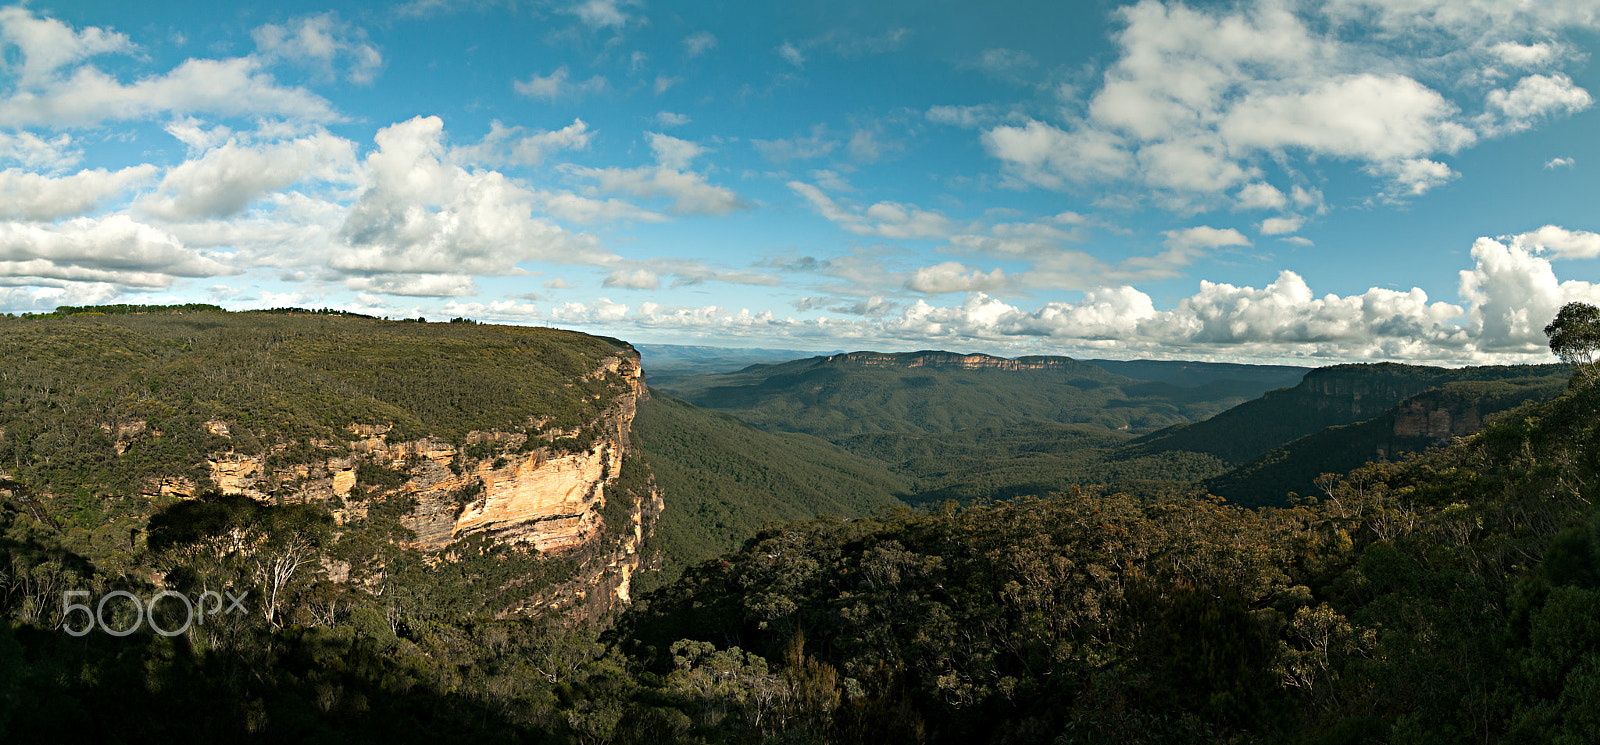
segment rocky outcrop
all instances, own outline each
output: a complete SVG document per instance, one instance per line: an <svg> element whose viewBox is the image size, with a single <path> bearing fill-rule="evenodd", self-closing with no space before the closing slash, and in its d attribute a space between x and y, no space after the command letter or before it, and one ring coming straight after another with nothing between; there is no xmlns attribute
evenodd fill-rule
<svg viewBox="0 0 1600 745"><path fill-rule="evenodd" d="M821 364L841 364L868 367L885 367L908 368L922 367L939 368L1021 370L1039 370L1076 368L1083 364L1069 358L1037 356L1009 359L983 354L966 355L937 351L891 354L870 352L857 352L838 354L824 357Z"/></svg>
<svg viewBox="0 0 1600 745"><path fill-rule="evenodd" d="M1459 402L1454 405L1439 405L1426 397L1418 396L1404 401L1395 409L1392 433L1396 438L1425 438L1439 444L1447 443L1454 437L1470 435L1481 429L1484 422L1476 404Z"/></svg>
<svg viewBox="0 0 1600 745"><path fill-rule="evenodd" d="M632 578L643 566L644 544L664 504L653 485L646 494L619 493L615 486L629 452L629 435L639 399L646 395L637 353L630 351L606 359L585 378L614 377L616 394L596 420L575 428L543 429L546 420L531 416L527 432L473 431L458 445L434 437L392 442L386 425L351 424L347 442L313 442L328 455L306 462L282 464L269 457L286 451L287 445L273 446L267 455L227 451L213 453L201 466L212 488L223 493L293 503L326 502L340 524L363 517L375 500L415 499L415 506L401 521L416 534L412 546L435 553L467 535L485 534L501 542L528 546L541 552L573 556L582 567L576 586L541 601L546 606L580 605L600 615L614 602L630 600ZM185 476L150 478L141 491L152 497L191 497L202 487ZM104 429L119 442L153 434L137 423ZM202 426L209 435L229 439L229 422L209 421ZM625 515L625 525L607 526L602 514ZM626 510L606 510L608 500L627 499Z"/></svg>

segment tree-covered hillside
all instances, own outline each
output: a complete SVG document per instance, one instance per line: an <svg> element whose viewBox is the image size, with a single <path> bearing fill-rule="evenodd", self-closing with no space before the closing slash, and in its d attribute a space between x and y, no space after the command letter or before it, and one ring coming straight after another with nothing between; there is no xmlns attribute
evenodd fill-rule
<svg viewBox="0 0 1600 745"><path fill-rule="evenodd" d="M808 518L825 514L840 518L863 517L884 506L898 506L910 483L874 461L856 457L829 443L804 434L763 432L727 415L695 407L663 393L655 392L641 405L633 427L658 482L670 501L657 524L655 545L663 554L662 576L675 578L682 569L733 549L768 523Z"/></svg>

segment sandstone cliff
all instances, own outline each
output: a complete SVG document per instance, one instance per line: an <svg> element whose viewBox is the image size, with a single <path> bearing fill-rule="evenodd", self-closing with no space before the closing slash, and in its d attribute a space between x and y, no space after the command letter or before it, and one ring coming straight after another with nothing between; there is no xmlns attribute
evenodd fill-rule
<svg viewBox="0 0 1600 745"><path fill-rule="evenodd" d="M288 503L317 502L327 504L340 525L363 517L376 500L405 500L415 505L401 522L416 535L410 546L436 553L456 540L476 534L570 558L580 567L577 580L540 599L543 606L583 606L585 615L601 615L616 601L630 601L632 576L643 568L644 545L664 504L652 482L629 493L616 488L625 458L631 457L630 433L638 402L647 395L637 353L631 350L605 359L589 376L611 382L616 393L597 420L570 429L544 428L544 420L530 417L528 432L472 431L458 444L435 438L394 441L386 425L349 425L347 442L313 441L319 457L292 463L278 462L291 445L277 443L265 455L226 451L212 453L202 465L210 485L180 475L147 479L142 491L149 496L191 496L208 487L220 492ZM120 454L134 438L161 436L137 422L102 429L115 437ZM209 421L203 425L208 434L229 438L229 422ZM605 515L622 524L607 525Z"/></svg>

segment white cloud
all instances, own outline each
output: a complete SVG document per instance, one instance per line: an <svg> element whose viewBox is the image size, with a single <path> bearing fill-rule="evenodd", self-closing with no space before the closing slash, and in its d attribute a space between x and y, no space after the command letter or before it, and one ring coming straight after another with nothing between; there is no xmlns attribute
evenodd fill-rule
<svg viewBox="0 0 1600 745"><path fill-rule="evenodd" d="M1572 157L1557 157L1547 161L1544 165L1544 169L1567 168L1574 167L1575 161Z"/></svg>
<svg viewBox="0 0 1600 745"><path fill-rule="evenodd" d="M570 80L570 70L564 65L545 77L535 74L526 80L513 81L513 89L519 94L532 98L551 100L601 91L608 87L608 82L604 77L596 75L582 82L574 82Z"/></svg>
<svg viewBox="0 0 1600 745"><path fill-rule="evenodd" d="M82 215L95 209L109 198L148 180L157 171L153 165L140 165L113 172L104 169L84 170L72 175L53 177L16 169L0 170L0 220L52 221L61 218Z"/></svg>
<svg viewBox="0 0 1600 745"><path fill-rule="evenodd" d="M630 221L653 223L666 222L667 217L618 199L594 199L567 192L537 192L540 203L545 213L558 219L573 223L590 224Z"/></svg>
<svg viewBox="0 0 1600 745"><path fill-rule="evenodd" d="M1486 101L1488 108L1499 113L1502 119L1487 128L1498 131L1520 131L1531 127L1538 120L1551 115L1561 113L1571 114L1588 108L1593 102L1592 96L1585 90L1577 86L1564 74L1549 75L1535 74L1522 78L1511 90L1497 89L1489 92Z"/></svg>
<svg viewBox="0 0 1600 745"><path fill-rule="evenodd" d="M628 193L643 199L670 199L672 212L693 215L721 215L748 208L747 204L733 190L711 184L699 173L677 170L664 166L632 168L589 168L569 166L564 169L576 177L594 180L599 191Z"/></svg>
<svg viewBox="0 0 1600 745"><path fill-rule="evenodd" d="M981 141L1014 186L1029 185L1053 189L1094 188L1107 204L1146 198L1181 213L1231 206L1241 209L1280 209L1288 186L1264 180L1269 163L1298 181L1301 165L1329 158L1348 161L1390 181L1383 197L1415 196L1449 179L1439 157L1474 145L1480 139L1526 128L1546 117L1578 111L1592 105L1589 95L1558 72L1529 75L1507 90L1489 91L1500 74L1485 64L1545 65L1562 57L1554 35L1560 26L1589 25L1593 15L1577 12L1578 0L1554 0L1550 3L1502 3L1519 10L1491 13L1480 8L1494 2L1440 3L1412 0L1394 5L1431 7L1386 33L1352 33L1388 11L1348 0L1302 3L1257 0L1205 6L1143 0L1114 11L1124 27L1114 37L1118 56L1087 96L1086 111L1068 101L1057 122L1036 119L996 123L985 109L944 106L928 110L930 121L986 128ZM990 68L1014 69L1023 63L1016 56L996 53ZM1489 111L1477 116L1462 110L1481 95ZM1432 56L1427 51L1441 38L1453 39ZM1552 5L1571 10L1546 13L1532 9ZM1321 201L1297 208L1322 210Z"/></svg>
<svg viewBox="0 0 1600 745"><path fill-rule="evenodd" d="M985 105L958 106L953 105L936 105L929 108L925 115L930 122L974 129L994 121L998 117L992 107Z"/></svg>
<svg viewBox="0 0 1600 745"><path fill-rule="evenodd" d="M628 305L613 302L608 298L602 297L587 303L575 302L564 303L550 313L549 318L561 322L578 324L613 323L621 320L627 315Z"/></svg>
<svg viewBox="0 0 1600 745"><path fill-rule="evenodd" d="M1475 269L1460 272L1460 294L1470 305L1468 328L1478 349L1489 352L1536 354L1547 351L1547 340L1542 331L1564 303L1576 301L1600 303L1600 285L1576 280L1558 282L1550 262L1515 244L1507 245L1489 238L1478 238L1470 252L1475 262Z"/></svg>
<svg viewBox="0 0 1600 745"><path fill-rule="evenodd" d="M1475 141L1472 131L1451 120L1458 109L1437 92L1406 76L1363 73L1320 81L1310 89L1287 94L1263 93L1246 97L1230 110L1218 129L1232 147L1271 150L1297 148L1310 153L1373 161L1409 158L1438 151L1453 152Z"/></svg>
<svg viewBox="0 0 1600 745"><path fill-rule="evenodd" d="M890 202L878 202L862 210L842 206L814 186L798 181L790 181L787 185L796 194L806 199L819 214L852 234L897 239L937 239L949 236L955 226L949 219L940 214L923 210L913 206Z"/></svg>
<svg viewBox="0 0 1600 745"><path fill-rule="evenodd" d="M356 168L355 143L325 132L287 142L252 146L233 141L208 151L200 158L187 161L169 170L156 191L139 202L140 207L149 213L174 220L226 217L242 211L253 202L308 178L324 181L354 182Z"/></svg>
<svg viewBox="0 0 1600 745"><path fill-rule="evenodd" d="M10 312L49 311L63 305L79 306L104 304L121 294L122 289L113 284L101 282L63 282L55 286L0 287L0 310Z"/></svg>
<svg viewBox="0 0 1600 745"><path fill-rule="evenodd" d="M1546 42L1542 42L1526 45L1510 41L1494 44L1489 49L1490 53L1506 64L1522 67L1535 67L1542 66L1550 62L1556 56L1557 50L1555 46Z"/></svg>
<svg viewBox="0 0 1600 745"><path fill-rule="evenodd" d="M552 153L563 150L582 150L588 148L593 133L582 119L574 119L572 124L555 131L529 130L521 126L506 127L498 120L491 121L491 131L477 144L451 149L451 155L457 162L495 166L512 165L537 165Z"/></svg>
<svg viewBox="0 0 1600 745"><path fill-rule="evenodd" d="M646 269L634 269L632 270L617 270L608 275L603 281L603 286L632 289L653 290L660 289L660 279L658 275Z"/></svg>
<svg viewBox="0 0 1600 745"><path fill-rule="evenodd" d="M997 268L987 273L975 268L968 267L957 262L945 262L941 264L915 269L905 287L913 291L928 294L983 291L990 292L1005 289L1009 283L1003 271Z"/></svg>
<svg viewBox="0 0 1600 745"><path fill-rule="evenodd" d="M572 234L530 215L538 197L493 171L471 173L446 161L442 122L436 117L420 117L381 129L374 138L379 148L368 156L363 168L363 189L340 227L339 236L344 244L328 262L335 269L360 276L396 273L496 275L511 273L518 262L534 260L568 263L599 263L612 260L611 255L599 249L592 238Z"/></svg>
<svg viewBox="0 0 1600 745"><path fill-rule="evenodd" d="M655 115L655 120L660 126L667 127L672 127L686 125L692 121L690 117L686 115L667 111L660 111Z"/></svg>
<svg viewBox="0 0 1600 745"><path fill-rule="evenodd" d="M0 132L0 161L10 161L30 169L56 171L76 165L82 158L82 152L72 148L73 140L69 134L60 134L48 140L32 132L21 131L14 133Z"/></svg>
<svg viewBox="0 0 1600 745"><path fill-rule="evenodd" d="M686 57L692 59L703 55L717 46L717 38L708 31L699 31L684 38L683 43Z"/></svg>
<svg viewBox="0 0 1600 745"><path fill-rule="evenodd" d="M1183 229L1163 231L1164 243L1170 249L1182 252L1186 255L1196 255L1212 249L1231 246L1251 246L1250 240L1237 230L1232 228L1219 229L1208 226L1197 226Z"/></svg>
<svg viewBox="0 0 1600 745"><path fill-rule="evenodd" d="M0 222L0 276L23 277L76 281L108 282L143 287L166 287L178 277L204 277L234 273L230 267L187 248L171 235L122 215L114 215L103 219L80 217L51 225Z"/></svg>
<svg viewBox="0 0 1600 745"><path fill-rule="evenodd" d="M706 148L695 143L660 133L650 132L647 136L649 144L659 164L666 168L681 170L687 169L693 160L706 152Z"/></svg>
<svg viewBox="0 0 1600 745"><path fill-rule="evenodd" d="M108 120L144 118L164 114L208 113L235 116L282 116L298 120L320 122L338 118L327 101L304 90L279 86L261 67L260 60L251 57L220 60L190 59L164 75L148 76L126 86L93 67L81 67L68 79L54 82L40 91L18 91L0 101L0 125L20 127L41 126L87 126Z"/></svg>
<svg viewBox="0 0 1600 745"><path fill-rule="evenodd" d="M984 51L980 54L976 62L978 68L995 75L1004 76L1010 76L1022 71L1035 67L1038 63L1031 55L1024 51L1005 48L992 48Z"/></svg>
<svg viewBox="0 0 1600 745"><path fill-rule="evenodd" d="M1426 159L1408 159L1373 164L1363 169L1369 174L1387 179L1388 185L1381 196L1390 200L1400 200L1421 195L1460 176L1446 164Z"/></svg>
<svg viewBox="0 0 1600 745"><path fill-rule="evenodd" d="M786 139L764 140L756 139L750 140L765 159L776 163L782 163L792 160L800 160L818 158L828 155L838 146L838 142L829 138L823 125L813 126L810 137L798 137Z"/></svg>
<svg viewBox="0 0 1600 745"><path fill-rule="evenodd" d="M1263 182L1255 182L1242 187L1236 197L1236 203L1239 209L1282 209L1287 203L1288 199L1283 192L1270 184Z"/></svg>
<svg viewBox="0 0 1600 745"><path fill-rule="evenodd" d="M1304 217L1296 215L1267 218L1260 223L1259 232L1263 235L1277 236L1294 233L1302 227L1305 221Z"/></svg>
<svg viewBox="0 0 1600 745"><path fill-rule="evenodd" d="M34 88L50 81L58 69L97 54L112 53L132 53L138 50L125 34L90 26L78 32L57 19L36 17L30 10L20 6L0 8L0 46L16 47L21 60L20 68L15 71L17 87L25 89ZM0 49L0 69L13 70L9 56Z"/></svg>
<svg viewBox="0 0 1600 745"><path fill-rule="evenodd" d="M631 18L620 6L631 4L623 0L580 0L562 11L575 16L583 23L593 28L621 27L627 24Z"/></svg>
<svg viewBox="0 0 1600 745"><path fill-rule="evenodd" d="M1030 121L1024 126L998 126L983 133L982 141L989 154L1001 160L1012 175L1026 182L1052 189L1064 188L1069 182L1081 182L1121 178L1133 170L1134 160L1116 135L1093 129L1080 129L1069 132L1038 121Z"/></svg>
<svg viewBox="0 0 1600 745"><path fill-rule="evenodd" d="M391 295L425 297L461 297L475 294L479 291L471 276L453 274L379 274L381 275L351 277L344 280L345 287L352 291L366 292Z"/></svg>
<svg viewBox="0 0 1600 745"><path fill-rule="evenodd" d="M1586 231L1572 231L1553 225L1546 225L1536 230L1511 237L1511 246L1520 249L1531 249L1538 253L1550 253L1554 259L1587 259L1600 258L1600 234Z"/></svg>
<svg viewBox="0 0 1600 745"><path fill-rule="evenodd" d="M343 60L346 80L360 84L369 84L384 62L380 52L368 39L365 31L353 27L339 19L336 12L330 12L294 19L283 25L266 24L254 30L252 36L261 54L266 57L286 60L313 69L325 81L335 77L335 62Z"/></svg>
<svg viewBox="0 0 1600 745"><path fill-rule="evenodd" d="M805 57L798 47L787 40L776 50L780 57L790 64L796 67L803 67L805 62Z"/></svg>

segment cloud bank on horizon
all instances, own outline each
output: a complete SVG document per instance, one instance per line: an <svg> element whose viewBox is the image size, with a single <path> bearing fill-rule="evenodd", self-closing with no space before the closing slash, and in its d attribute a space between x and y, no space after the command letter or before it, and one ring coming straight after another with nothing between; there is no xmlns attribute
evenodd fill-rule
<svg viewBox="0 0 1600 745"><path fill-rule="evenodd" d="M812 348L947 348L1001 353L1315 362L1383 359L1447 364L1551 361L1541 329L1566 301L1600 302L1596 84L1590 48L1600 32L1600 8L1590 0L1351 0L1129 3L1109 11L1020 3L929 12L893 3L845 14L829 2L708 14L692 4L606 0L510 4L433 0L292 14L248 4L54 10L45 2L0 9L0 311L40 311L64 304L212 302L239 309L294 305L562 326L645 342Z"/></svg>

